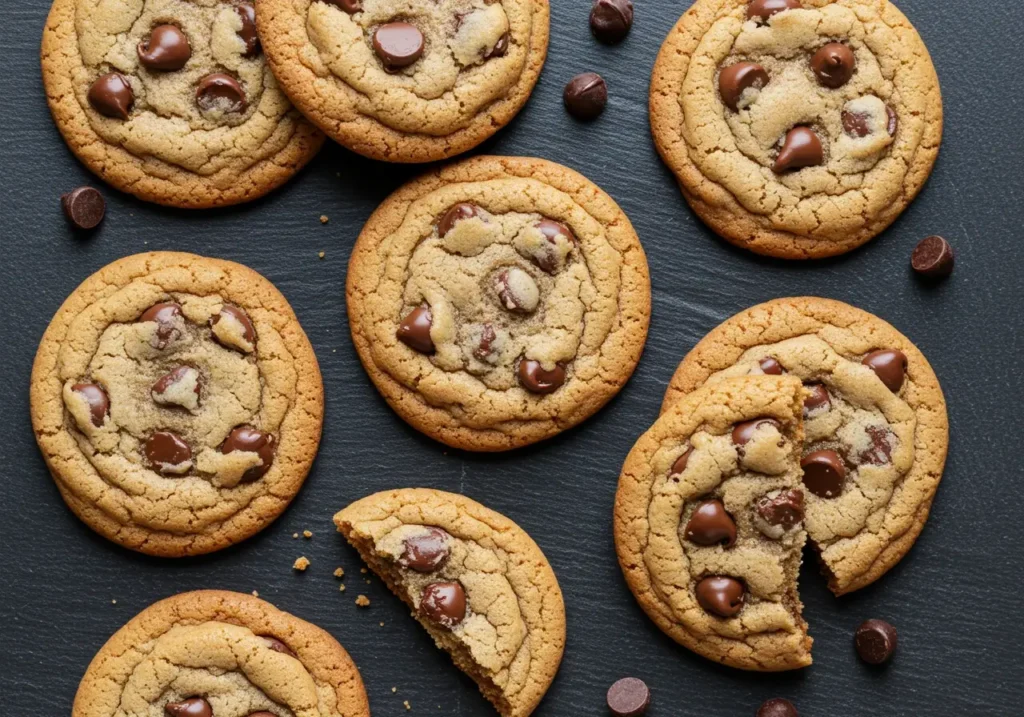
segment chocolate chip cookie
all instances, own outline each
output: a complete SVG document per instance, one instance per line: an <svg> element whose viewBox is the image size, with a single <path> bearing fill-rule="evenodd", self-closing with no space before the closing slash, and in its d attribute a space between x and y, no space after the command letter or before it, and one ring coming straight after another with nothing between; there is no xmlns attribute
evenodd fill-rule
<svg viewBox="0 0 1024 717"><path fill-rule="evenodd" d="M454 156L473 148L505 126L525 104L537 80L546 57L549 29L549 0L410 0L399 4L386 0L256 0L258 26L270 63L285 92L302 112L336 141L366 157L393 162L426 162Z"/></svg>
<svg viewBox="0 0 1024 717"><path fill-rule="evenodd" d="M77 691L72 717L117 717L150 715L164 717L275 717L286 714L298 717L369 717L370 711L360 674L346 651L329 633L254 597L228 591L200 591L177 595L150 606L112 636L92 661Z"/></svg>
<svg viewBox="0 0 1024 717"><path fill-rule="evenodd" d="M239 203L256 199L287 181L320 149L324 135L301 117L278 86L264 58L256 31L254 7L250 1L205 2L198 0L125 0L114 3L91 0L55 0L44 30L42 45L43 79L50 108L57 125L73 152L96 174L115 187L149 201L180 207L198 208Z"/></svg>
<svg viewBox="0 0 1024 717"><path fill-rule="evenodd" d="M870 240L893 222L923 187L935 161L942 136L943 114L939 83L927 49L906 16L885 0L697 0L668 35L654 68L650 96L651 125L657 148L677 179L690 206L716 232L734 244L764 255L798 259L824 257L848 252Z"/></svg>
<svg viewBox="0 0 1024 717"><path fill-rule="evenodd" d="M562 657L565 639L565 613L561 591L549 563L535 542L511 520L463 496L426 489L405 489L379 493L355 502L334 516L335 524L368 564L411 609L439 646L451 655L456 665L476 681L484 695L504 717L525 717L536 709L554 678Z"/></svg>
<svg viewBox="0 0 1024 717"><path fill-rule="evenodd" d="M630 587L643 609L668 636L701 655L736 668L765 671L786 670L810 665L810 643L797 588L802 549L806 539L800 465L803 438L802 413L805 395L801 382L793 376L753 376L716 381L694 391L672 405L634 447L623 467L615 504L615 541L621 567Z"/></svg>
<svg viewBox="0 0 1024 717"><path fill-rule="evenodd" d="M495 451L515 448L547 438L586 419L613 397L633 372L645 343L650 311L650 285L645 254L627 218L613 200L584 177L560 165L538 159L481 157L442 168L401 188L380 206L362 231L350 260L347 289L350 328L363 365L390 405L414 427L440 441L467 450Z"/></svg>
<svg viewBox="0 0 1024 717"><path fill-rule="evenodd" d="M945 401L937 377L921 352L904 336L880 318L840 302L817 298L790 298L771 301L735 315L707 335L682 362L670 384L662 409L667 411L684 396L704 384L748 374L789 375L802 380L808 391L804 404L805 441L801 458L806 509L806 530L821 559L831 590L840 596L876 581L908 552L924 526L943 471L948 445L948 424Z"/></svg>
<svg viewBox="0 0 1024 717"><path fill-rule="evenodd" d="M301 487L317 451L323 418L323 388L315 355L289 304L270 282L239 264L181 253L158 252L122 258L91 276L63 303L43 337L34 364L31 386L31 413L38 444L66 503L85 523L112 541L147 554L174 557L215 551L253 535L278 517Z"/></svg>

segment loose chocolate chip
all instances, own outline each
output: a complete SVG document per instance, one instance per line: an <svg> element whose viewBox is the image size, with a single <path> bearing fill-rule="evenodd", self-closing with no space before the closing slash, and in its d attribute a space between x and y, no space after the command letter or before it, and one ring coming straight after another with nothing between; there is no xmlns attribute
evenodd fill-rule
<svg viewBox="0 0 1024 717"><path fill-rule="evenodd" d="M282 641L275 637L265 635L261 637L263 638L270 650L293 657L297 655Z"/></svg>
<svg viewBox="0 0 1024 717"><path fill-rule="evenodd" d="M249 352L255 348L256 338L256 331L250 319L245 311L239 307L229 304L224 304L216 315L212 316L209 321L213 339L219 344L226 348Z"/></svg>
<svg viewBox="0 0 1024 717"><path fill-rule="evenodd" d="M450 232L457 222L462 220L481 216L479 208L474 205L467 203L459 203L448 209L438 222L437 226L439 236L443 238Z"/></svg>
<svg viewBox="0 0 1024 717"><path fill-rule="evenodd" d="M520 361L518 373L521 384L531 393L540 394L551 394L564 384L566 376L565 368L560 364L556 364L552 370L545 370L540 362L524 358Z"/></svg>
<svg viewBox="0 0 1024 717"><path fill-rule="evenodd" d="M811 67L820 84L829 88L836 89L846 84L852 77L856 68L856 59L854 53L847 45L840 43L829 43L821 48L812 56Z"/></svg>
<svg viewBox="0 0 1024 717"><path fill-rule="evenodd" d="M179 70L185 66L193 53L188 39L182 30L174 24L164 24L153 28L148 39L138 44L137 51L140 62L143 66L150 70L169 72Z"/></svg>
<svg viewBox="0 0 1024 717"><path fill-rule="evenodd" d="M484 324L481 330L478 344L473 353L474 357L481 361L488 361L491 357L493 353L493 344L497 339L496 332L491 324Z"/></svg>
<svg viewBox="0 0 1024 717"><path fill-rule="evenodd" d="M908 362L906 355L898 350L878 350L868 354L862 361L863 365L867 366L872 369L882 382L894 393L898 393L904 383Z"/></svg>
<svg viewBox="0 0 1024 717"><path fill-rule="evenodd" d="M421 306L412 310L401 322L396 334L397 338L411 348L425 354L432 354L436 350L430 334L432 323L432 315L429 306Z"/></svg>
<svg viewBox="0 0 1024 717"><path fill-rule="evenodd" d="M784 369L778 361L771 357L766 357L759 362L759 367L763 374L770 375L781 375L785 373Z"/></svg>
<svg viewBox="0 0 1024 717"><path fill-rule="evenodd" d="M524 314L533 313L539 304L540 294L535 281L528 273L516 267L510 267L499 272L495 278L495 289L502 306L509 311Z"/></svg>
<svg viewBox="0 0 1024 717"><path fill-rule="evenodd" d="M804 497L801 490L784 490L773 496L764 496L757 502L755 509L760 517L771 526L780 526L787 531L804 519Z"/></svg>
<svg viewBox="0 0 1024 717"><path fill-rule="evenodd" d="M943 237L935 235L924 238L912 252L911 263L913 270L922 276L930 278L943 278L949 276L953 271L955 259L952 247Z"/></svg>
<svg viewBox="0 0 1024 717"><path fill-rule="evenodd" d="M803 417L807 418L819 412L831 409L831 397L826 387L822 384L810 384L805 387L807 393L806 394L803 407Z"/></svg>
<svg viewBox="0 0 1024 717"><path fill-rule="evenodd" d="M375 51L388 72L394 72L413 64L422 56L424 49L424 37L418 28L411 24L403 22L394 22L380 26L373 34L372 44Z"/></svg>
<svg viewBox="0 0 1024 717"><path fill-rule="evenodd" d="M325 0L325 1L338 7L349 14L353 14L362 11L362 0Z"/></svg>
<svg viewBox="0 0 1024 717"><path fill-rule="evenodd" d="M801 8L801 3L797 0L753 0L749 5L747 11L747 19L757 18L763 21L767 21L772 16L785 10Z"/></svg>
<svg viewBox="0 0 1024 717"><path fill-rule="evenodd" d="M860 464L883 465L891 462L892 443L894 436L887 428L880 426L868 426L865 430L871 442L869 447L861 452L857 457Z"/></svg>
<svg viewBox="0 0 1024 717"><path fill-rule="evenodd" d="M83 186L63 195L60 200L64 214L73 227L82 230L90 230L99 225L105 216L105 200L99 191L91 187Z"/></svg>
<svg viewBox="0 0 1024 717"><path fill-rule="evenodd" d="M213 717L213 713L212 708L206 700L198 697L194 697L179 703L166 703L164 710L167 717Z"/></svg>
<svg viewBox="0 0 1024 717"><path fill-rule="evenodd" d="M614 44L622 41L628 34L633 23L634 9L631 0L595 0L590 15L590 27L595 38L604 44Z"/></svg>
<svg viewBox="0 0 1024 717"><path fill-rule="evenodd" d="M423 590L421 595L420 610L421 614L430 620L446 628L450 629L458 625L466 618L466 596L463 586L457 582L442 582L427 585Z"/></svg>
<svg viewBox="0 0 1024 717"><path fill-rule="evenodd" d="M670 476L675 475L679 475L685 471L690 457L694 450L692 446L688 446L684 452L674 463L670 471Z"/></svg>
<svg viewBox="0 0 1024 717"><path fill-rule="evenodd" d="M108 395L104 388L94 383L79 383L72 386L72 391L83 397L89 407L91 423L96 427L100 427L104 424L106 417L109 413L110 403Z"/></svg>
<svg viewBox="0 0 1024 717"><path fill-rule="evenodd" d="M588 72L574 76L564 88L563 97L564 104L569 114L581 120L587 121L595 119L604 111L608 98L607 86L605 81L598 73Z"/></svg>
<svg viewBox="0 0 1024 717"><path fill-rule="evenodd" d="M88 91L87 98L93 109L103 116L116 119L127 120L134 102L134 93L130 83L124 75L115 72L100 76L93 83Z"/></svg>
<svg viewBox="0 0 1024 717"><path fill-rule="evenodd" d="M179 366L156 381L151 388L151 398L160 405L178 405L193 410L198 407L199 398L201 391L201 379L199 373L195 368L188 366ZM185 381L194 383L192 397L187 394L182 395L176 388Z"/></svg>
<svg viewBox="0 0 1024 717"><path fill-rule="evenodd" d="M890 659L897 648L898 638L897 632L894 626L884 621L876 619L870 619L861 624L858 628L855 635L855 647L861 659L872 665L882 665Z"/></svg>
<svg viewBox="0 0 1024 717"><path fill-rule="evenodd" d="M766 425L775 426L781 433L782 427L780 423L776 419L768 418L760 418L736 424L732 432L732 440L735 445L740 446L744 446L752 439L759 428Z"/></svg>
<svg viewBox="0 0 1024 717"><path fill-rule="evenodd" d="M405 540L403 553L398 558L399 564L406 568L422 573L431 573L442 567L449 558L450 552L448 545L448 533L436 527L428 527L426 533L410 537Z"/></svg>
<svg viewBox="0 0 1024 717"><path fill-rule="evenodd" d="M756 717L800 717L794 705L788 700L781 698L774 698L763 703L757 712Z"/></svg>
<svg viewBox="0 0 1024 717"><path fill-rule="evenodd" d="M509 33L506 32L498 39L493 47L484 52L483 59L489 59L504 56L507 52L510 40Z"/></svg>
<svg viewBox="0 0 1024 717"><path fill-rule="evenodd" d="M773 166L773 172L780 174L789 171L824 164L824 151L820 140L815 132L807 127L800 126L789 130L778 153L776 160Z"/></svg>
<svg viewBox="0 0 1024 717"><path fill-rule="evenodd" d="M801 464L803 471L803 483L810 492L822 498L835 498L841 493L846 474L846 468L841 456L833 450L822 450L810 453L802 459Z"/></svg>
<svg viewBox="0 0 1024 717"><path fill-rule="evenodd" d="M721 501L717 500L711 500L703 503L695 509L685 528L684 534L686 539L699 545L706 546L721 544L726 548L732 547L736 543L737 529L735 522L725 509Z"/></svg>
<svg viewBox="0 0 1024 717"><path fill-rule="evenodd" d="M245 92L237 80L233 77L225 73L214 73L206 76L200 80L196 92L196 100L199 107L203 112L216 111L230 113L241 113L247 108L247 102Z"/></svg>
<svg viewBox="0 0 1024 717"><path fill-rule="evenodd" d="M242 483L253 483L268 472L274 460L275 444L274 436L260 431L250 426L240 426L232 430L221 446L221 452L226 455L236 451L253 452L259 456L261 464L248 469L241 478Z"/></svg>
<svg viewBox="0 0 1024 717"><path fill-rule="evenodd" d="M237 33L239 37L244 43L243 57L251 58L257 55L260 49L260 43L257 31L255 19L255 8L250 2L243 2L236 5L235 9L241 21L242 27Z"/></svg>
<svg viewBox="0 0 1024 717"><path fill-rule="evenodd" d="M650 691L646 683L638 678L628 677L616 681L609 689L607 693L607 704L614 717L640 717L645 714L650 704L651 698Z"/></svg>
<svg viewBox="0 0 1024 717"><path fill-rule="evenodd" d="M745 91L752 88L759 90L764 88L770 81L768 73L761 65L750 62L741 62L722 69L719 75L719 90L723 101L732 111L738 111L740 102Z"/></svg>
<svg viewBox="0 0 1024 717"><path fill-rule="evenodd" d="M155 322L158 326L155 336L154 346L159 349L164 349L170 341L180 336L180 330L177 326L178 318L182 316L182 310L179 304L172 302L163 302L152 306L141 315L139 322Z"/></svg>
<svg viewBox="0 0 1024 717"><path fill-rule="evenodd" d="M733 617L739 613L744 604L745 590L743 583L733 578L717 576L702 579L696 586L696 598L701 607L706 611L725 618Z"/></svg>
<svg viewBox="0 0 1024 717"><path fill-rule="evenodd" d="M192 451L188 444L180 437L173 433L165 431L153 433L147 440L144 447L144 452L149 463L152 468L162 474L180 474L186 472L191 467Z"/></svg>

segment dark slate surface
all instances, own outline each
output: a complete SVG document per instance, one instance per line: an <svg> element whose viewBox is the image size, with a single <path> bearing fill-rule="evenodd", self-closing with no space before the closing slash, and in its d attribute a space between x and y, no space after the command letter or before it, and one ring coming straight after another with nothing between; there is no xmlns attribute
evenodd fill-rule
<svg viewBox="0 0 1024 717"><path fill-rule="evenodd" d="M605 49L589 37L585 0L555 0L549 64L526 111L482 151L549 158L583 171L622 204L645 243L653 277L654 311L650 339L638 372L619 398L582 427L547 443L507 455L475 456L448 450L414 433L387 408L365 376L349 342L343 291L347 256L361 226L378 202L418 170L368 162L332 145L291 185L253 206L197 214L158 208L106 189L110 212L103 228L88 239L70 233L58 209L59 194L93 178L70 155L49 120L38 69L38 44L47 8L46 0L6 0L0 13L0 67L4 67L0 126L0 303L7 317L0 334L0 403L3 407L0 494L0 704L10 717L67 715L80 677L97 649L122 624L157 598L198 587L252 591L334 633L361 667L375 715L405 715L402 700L410 700L414 714L488 715L486 704L379 583L361 583L358 559L333 530L331 514L350 501L382 488L416 484L465 493L514 518L540 543L557 571L568 607L569 633L565 661L539 715L605 714L604 693L611 681L630 673L648 680L655 696L651 715L751 716L762 699L789 696L808 715L1020 715L1024 686L1022 610L1024 476L1020 467L1022 318L1021 225L1024 221L1021 141L1020 0L901 1L933 52L943 84L947 123L942 155L924 194L882 238L843 258L808 265L757 259L718 240L693 217L653 150L647 123L647 81L660 41L689 3L684 0L637 0L637 24L624 46ZM913 339L931 360L947 393L952 429L950 457L930 522L910 556L877 585L839 601L830 596L810 559L801 582L815 644L815 666L797 675L757 676L724 669L691 654L662 635L638 609L619 574L612 546L611 509L619 468L633 441L655 418L665 385L681 355L718 322L756 302L794 294L818 294L851 302L889 320ZM307 485L287 513L264 533L232 549L198 559L167 562L130 553L92 534L62 504L34 444L28 413L28 380L36 343L59 304L87 274L124 255L151 249L185 250L242 261L270 277L292 302L319 355L327 387L327 420L322 449ZM575 72L601 71L610 83L611 106L595 125L579 125L561 110L561 87ZM862 619L878 616L899 626L901 647L895 663L880 672L860 665L851 648L852 631ZM907 262L916 240L930 233L945 233L959 253L955 277L935 288L912 277ZM336 565L346 566L348 591L341 595L331 574ZM302 553L313 561L306 575L296 575L289 566ZM352 604L358 592L374 601L366 611ZM314 540L292 540L291 533L309 528Z"/></svg>

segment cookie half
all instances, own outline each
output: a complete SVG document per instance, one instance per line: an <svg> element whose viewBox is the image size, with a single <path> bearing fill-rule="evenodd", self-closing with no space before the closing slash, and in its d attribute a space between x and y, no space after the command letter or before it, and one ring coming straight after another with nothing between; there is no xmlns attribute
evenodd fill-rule
<svg viewBox="0 0 1024 717"><path fill-rule="evenodd" d="M837 596L862 588L880 578L908 552L922 530L943 473L949 438L946 404L937 378L925 357L906 337L880 318L843 303L826 299L806 297L773 300L740 313L713 330L690 352L676 371L665 397L663 412L703 385L750 374L784 374L800 379L809 389L804 411L805 441L803 452L807 531L829 578L829 587Z"/></svg>
<svg viewBox="0 0 1024 717"><path fill-rule="evenodd" d="M113 635L94 658L80 684L73 707L72 717L119 717L123 715L176 715L182 717L272 717L282 713L299 717L370 717L369 705L360 674L347 652L329 633L252 596L226 591L200 591L176 595L150 606Z"/></svg>
<svg viewBox="0 0 1024 717"><path fill-rule="evenodd" d="M565 639L565 613L561 591L547 559L533 540L511 520L463 496L427 489L405 489L379 493L355 502L334 516L335 524L368 564L411 609L439 646L451 655L456 665L477 682L483 694L504 717L525 717L533 712L552 683L562 658Z"/></svg>
<svg viewBox="0 0 1024 717"><path fill-rule="evenodd" d="M101 178L116 188L145 200L176 207L201 208L252 201L286 182L317 153L325 137L294 109L272 75L261 50L251 2L196 2L192 0L127 0L115 3L98 3L94 0L54 0L43 35L41 55L44 85L53 118L73 153Z"/></svg>
<svg viewBox="0 0 1024 717"><path fill-rule="evenodd" d="M650 96L651 127L659 153L676 176L689 205L718 234L740 247L775 257L806 259L842 254L864 244L891 224L919 192L932 170L941 142L943 115L939 81L925 44L905 16L887 0L697 0L668 35L654 67Z"/></svg>
<svg viewBox="0 0 1024 717"><path fill-rule="evenodd" d="M796 587L806 535L803 526L803 493L800 468L804 390L797 378L763 376L728 379L696 390L674 404L636 444L624 464L615 503L615 544L624 576L641 606L663 631L684 646L712 660L741 669L765 671L790 670L811 664L811 644Z"/></svg>
<svg viewBox="0 0 1024 717"><path fill-rule="evenodd" d="M455 156L476 146L507 124L525 104L538 78L546 58L549 30L549 0L411 0L399 4L386 0L256 0L260 35L276 77L295 105L334 140L366 157L392 162L426 162Z"/></svg>
<svg viewBox="0 0 1024 717"><path fill-rule="evenodd" d="M244 265L182 253L157 252L132 256L108 265L82 283L63 304L43 336L32 371L31 413L38 444L63 498L80 519L108 539L143 553L173 557L211 552L248 538L274 520L298 492L317 452L323 419L323 388L316 357L289 304L270 282Z"/></svg>
<svg viewBox="0 0 1024 717"><path fill-rule="evenodd" d="M515 448L552 436L588 418L620 390L635 369L645 343L650 313L650 285L645 253L628 219L610 197L576 171L540 159L479 157L437 170L401 188L379 207L362 231L350 260L347 288L350 329L363 365L389 404L415 428L440 441L465 450L495 451Z"/></svg>

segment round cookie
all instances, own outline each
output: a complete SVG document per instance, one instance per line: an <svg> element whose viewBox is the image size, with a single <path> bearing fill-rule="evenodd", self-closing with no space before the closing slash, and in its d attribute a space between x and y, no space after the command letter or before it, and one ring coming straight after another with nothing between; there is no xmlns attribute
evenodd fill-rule
<svg viewBox="0 0 1024 717"><path fill-rule="evenodd" d="M408 605L439 647L451 655L456 665L476 681L484 695L504 717L524 717L534 711L554 679L563 654L565 639L565 608L556 576L537 544L513 521L463 496L429 489L403 489L378 493L353 503L333 517L336 525L372 569Z"/></svg>
<svg viewBox="0 0 1024 717"><path fill-rule="evenodd" d="M317 452L323 419L323 388L316 357L289 304L270 282L250 269L234 263L182 253L156 252L128 257L108 265L82 283L61 306L43 337L33 367L30 396L32 420L39 447L66 503L85 523L112 541L147 554L174 557L212 552L250 537L274 520L298 492Z"/></svg>
<svg viewBox="0 0 1024 717"><path fill-rule="evenodd" d="M270 63L282 87L298 108L334 140L366 157L392 162L426 162L451 157L472 149L506 125L525 104L539 76L546 57L549 31L549 0L409 0L398 5L390 0L257 0L257 23Z"/></svg>
<svg viewBox="0 0 1024 717"><path fill-rule="evenodd" d="M762 373L786 373L801 379L810 389L805 414L804 476L808 535L818 551L832 591L838 596L864 587L881 577L908 552L923 528L944 469L949 433L945 401L937 378L925 357L906 337L880 318L843 303L826 299L808 297L777 299L741 312L714 329L687 355L673 377L665 397L663 411L701 385L734 376Z"/></svg>
<svg viewBox="0 0 1024 717"><path fill-rule="evenodd" d="M92 661L81 682L74 702L72 717L176 716L183 717L274 717L281 714L297 717L370 717L369 705L359 671L344 648L327 632L250 595L224 591L199 591L174 595L147 608L112 636Z"/></svg>
<svg viewBox="0 0 1024 717"><path fill-rule="evenodd" d="M675 403L635 445L624 464L616 497L614 526L616 547L624 577L643 609L668 636L695 652L723 664L747 670L774 671L804 667L811 663L811 644L796 587L806 535L803 526L804 493L799 465L803 435L801 419L804 392L800 381L792 377L756 376L722 380L696 390Z"/></svg>
<svg viewBox="0 0 1024 717"><path fill-rule="evenodd" d="M697 0L668 35L654 67L650 95L651 127L659 153L676 176L687 201L704 222L728 241L760 254L793 259L810 259L842 254L863 244L885 229L917 195L931 172L941 142L943 115L939 83L927 49L906 16L885 0Z"/></svg>
<svg viewBox="0 0 1024 717"><path fill-rule="evenodd" d="M293 108L266 65L256 33L253 5L250 1L214 2L195 0L125 0L113 3L90 0L54 0L44 31L41 50L44 87L54 120L71 149L94 173L114 187L148 201L184 208L203 208L251 201L282 185L316 154L325 138Z"/></svg>
<svg viewBox="0 0 1024 717"><path fill-rule="evenodd" d="M350 329L363 365L389 404L415 428L453 447L483 451L507 450L545 439L588 418L621 389L636 367L646 338L650 311L650 283L645 255L631 224L613 200L584 177L560 165L538 159L479 157L439 169L399 189L377 209L362 231L350 260L347 288Z"/></svg>

